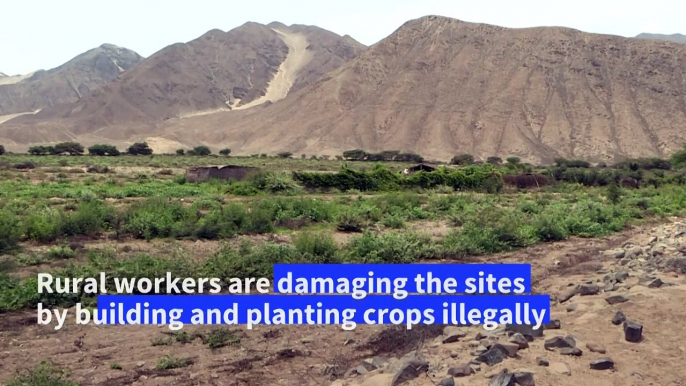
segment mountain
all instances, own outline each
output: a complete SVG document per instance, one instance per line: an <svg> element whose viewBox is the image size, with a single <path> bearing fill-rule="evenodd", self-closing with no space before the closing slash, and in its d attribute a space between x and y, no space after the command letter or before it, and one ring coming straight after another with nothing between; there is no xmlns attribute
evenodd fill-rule
<svg viewBox="0 0 686 386"><path fill-rule="evenodd" d="M512 29L431 16L408 22L388 37L371 47L356 59L329 73L313 84L258 112L233 112L168 122L163 138L184 143L203 143L232 148L232 155L289 151L295 154L340 154L343 150L359 148L369 151L392 150L414 151L427 157L446 160L459 153L470 153L477 157L516 155L534 162L549 161L557 157L577 157L597 161L609 161L625 157L666 156L679 148L686 138L686 45L587 33L567 28L540 28Z"/></svg>
<svg viewBox="0 0 686 386"><path fill-rule="evenodd" d="M311 84L326 72L334 70L363 52L366 47L348 37L342 37L317 27L296 25L288 26L276 22L266 25L251 22L227 32L213 30L190 42L171 45L149 57L117 79L76 103L45 109L34 115L26 115L7 122L0 127L0 136L19 144L58 141L86 136L82 141L127 141L138 135L146 136L154 132L164 121L233 110L245 110L259 105L272 103Z"/></svg>
<svg viewBox="0 0 686 386"><path fill-rule="evenodd" d="M104 84L118 77L123 71L128 70L142 59L136 52L109 44L103 44L76 57L61 66L47 71L43 70L21 76L6 76L0 77L0 116L12 114L31 112L58 104L76 102Z"/></svg>
<svg viewBox="0 0 686 386"><path fill-rule="evenodd" d="M686 43L686 35L678 34L667 35L661 34L657 34L643 33L636 36L636 38L641 39L647 39L660 40L678 43Z"/></svg>

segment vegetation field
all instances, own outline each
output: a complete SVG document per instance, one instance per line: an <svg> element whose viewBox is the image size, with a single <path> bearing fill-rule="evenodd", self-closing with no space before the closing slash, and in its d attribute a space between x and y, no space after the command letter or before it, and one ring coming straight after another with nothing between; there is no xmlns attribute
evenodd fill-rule
<svg viewBox="0 0 686 386"><path fill-rule="evenodd" d="M580 161L558 160L552 166L525 165L514 158L476 164L467 156L457 156L450 165L436 166L436 170L405 174L400 172L413 164L405 162L376 162L365 160L166 155L76 156L4 154L0 160L0 314L10 315L42 304L67 308L78 302L95 307L96 299L87 295L37 295L35 272L49 272L62 277L87 277L102 271L121 277L155 277L170 272L179 277L270 277L273 263L289 262L342 263L406 263L425 260L468 261L475 256L509 251L539 243L606 236L640 223L686 214L686 183L678 155L671 160L635 160L612 166L592 166ZM225 164L252 166L262 170L243 181L188 182L185 177L187 167ZM16 375L13 385L28 377L45 377L50 380L30 384L71 385L69 378L44 362L30 372ZM160 358L159 370L175 368L177 358ZM165 339L153 344L165 347Z"/></svg>

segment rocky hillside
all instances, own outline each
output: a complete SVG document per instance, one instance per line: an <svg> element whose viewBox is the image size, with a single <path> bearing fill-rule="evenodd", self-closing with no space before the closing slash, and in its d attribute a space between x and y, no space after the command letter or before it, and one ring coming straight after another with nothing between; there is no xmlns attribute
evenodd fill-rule
<svg viewBox="0 0 686 386"><path fill-rule="evenodd" d="M531 161L549 161L556 157L586 158L595 161L610 161L624 157L665 156L679 148L686 139L686 46L675 43L592 34L565 28L512 29L431 16L408 22L387 38L373 46L355 60L326 75L314 84L265 109L258 115L219 115L170 125L167 135L182 142L194 140L229 146L239 154L288 151L298 154L339 154L343 150L357 148L373 151L393 149L414 151L427 156L447 160L457 153L468 152L478 157L517 155ZM190 130L194 138L185 137Z"/></svg>
<svg viewBox="0 0 686 386"><path fill-rule="evenodd" d="M349 38L342 37L316 27L302 26L286 26L276 22L268 26L255 23L247 23L228 32L213 30L188 43L169 46L153 55L112 83L74 104L46 109L35 115L17 118L2 125L0 135L12 142L23 144L64 140L75 136L85 136L84 142L95 136L107 141L126 141L137 135L148 136L165 120L232 110L275 101L312 83L325 72L336 69L362 52L365 47Z"/></svg>
<svg viewBox="0 0 686 386"><path fill-rule="evenodd" d="M142 58L136 53L128 49L109 44L103 44L76 57L61 66L47 71L41 70L25 76L7 77L0 78L0 116L5 115L31 112L59 104L76 102L87 96L94 90L115 79L124 72L140 62Z"/></svg>

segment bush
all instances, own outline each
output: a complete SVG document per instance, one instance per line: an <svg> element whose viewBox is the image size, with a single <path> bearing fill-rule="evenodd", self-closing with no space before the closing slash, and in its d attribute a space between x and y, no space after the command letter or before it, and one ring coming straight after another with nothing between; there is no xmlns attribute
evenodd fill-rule
<svg viewBox="0 0 686 386"><path fill-rule="evenodd" d="M469 154L460 154L462 155L457 155L452 158L450 162L450 164L455 165L470 165L474 164L474 160L475 161L473 156Z"/></svg>
<svg viewBox="0 0 686 386"><path fill-rule="evenodd" d="M18 247L18 243L21 237L21 232L18 218L13 214L7 211L0 211L0 254L14 250Z"/></svg>
<svg viewBox="0 0 686 386"><path fill-rule="evenodd" d="M31 370L26 370L21 372L13 379L9 380L6 386L78 386L78 383L69 381L68 378L67 372L56 367L51 362L43 361Z"/></svg>
<svg viewBox="0 0 686 386"><path fill-rule="evenodd" d="M84 148L81 144L74 142L63 142L55 145L51 154L58 155L64 154L75 155L80 155L84 153Z"/></svg>
<svg viewBox="0 0 686 386"><path fill-rule="evenodd" d="M276 155L280 158L290 158L293 154L290 152L284 151L286 152L280 152Z"/></svg>
<svg viewBox="0 0 686 386"><path fill-rule="evenodd" d="M0 145L0 155L4 155L6 152L5 147L2 145Z"/></svg>
<svg viewBox="0 0 686 386"><path fill-rule="evenodd" d="M42 155L53 154L54 152L54 147L52 146L32 146L34 147L29 147L28 152L29 154L34 155Z"/></svg>
<svg viewBox="0 0 686 386"><path fill-rule="evenodd" d="M176 151L176 155L182 156L185 155L185 150L183 149L177 149Z"/></svg>
<svg viewBox="0 0 686 386"><path fill-rule="evenodd" d="M515 156L511 156L506 159L506 162L511 165L517 165L521 163L521 159L520 158Z"/></svg>
<svg viewBox="0 0 686 386"><path fill-rule="evenodd" d="M228 148L223 148L225 149L221 149L219 152L220 155L227 156L231 153L231 150Z"/></svg>
<svg viewBox="0 0 686 386"><path fill-rule="evenodd" d="M428 258L435 257L434 252L431 248L431 241L429 236L419 235L413 233L397 234L390 233L378 235L375 235L366 230L361 236L353 238L348 244L345 260L349 262L370 264L381 263L391 263L395 264L410 263L423 258Z"/></svg>
<svg viewBox="0 0 686 386"><path fill-rule="evenodd" d="M495 156L490 156L492 157L488 157L486 162L493 165L498 165L502 164L503 160L499 157Z"/></svg>
<svg viewBox="0 0 686 386"><path fill-rule="evenodd" d="M131 155L149 155L154 154L152 150L147 143L148 142L139 142L133 144L127 149L127 153Z"/></svg>
<svg viewBox="0 0 686 386"><path fill-rule="evenodd" d="M112 145L102 144L98 144L90 147L88 149L90 155L101 156L116 156L121 155L119 151L116 147Z"/></svg>
<svg viewBox="0 0 686 386"><path fill-rule="evenodd" d="M211 151L208 146L203 145L202 145L194 147L190 152L189 150L189 155L192 151L192 155L203 156L207 156L211 154Z"/></svg>
<svg viewBox="0 0 686 386"><path fill-rule="evenodd" d="M303 260L308 262L326 264L330 264L339 262L337 256L338 248L334 240L330 235L323 233L302 233L293 238L293 243L296 249L301 255Z"/></svg>

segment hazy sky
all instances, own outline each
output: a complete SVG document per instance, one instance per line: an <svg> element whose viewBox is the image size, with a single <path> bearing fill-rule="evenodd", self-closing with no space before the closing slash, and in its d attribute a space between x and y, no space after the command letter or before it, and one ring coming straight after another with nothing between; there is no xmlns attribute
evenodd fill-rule
<svg viewBox="0 0 686 386"><path fill-rule="evenodd" d="M686 33L686 0L680 0L472 0L261 0L225 1L217 0L135 0L100 1L96 0L0 0L0 71L9 75L25 73L38 69L52 68L87 50L107 42L129 48L146 57L170 44L189 41L214 28L227 31L248 21L266 23L278 21L288 24L316 25L342 35L348 34L365 44L370 45L389 35L406 21L427 15L442 15L472 22L480 22L510 27L563 26L591 32L630 36L643 32L662 33Z"/></svg>

